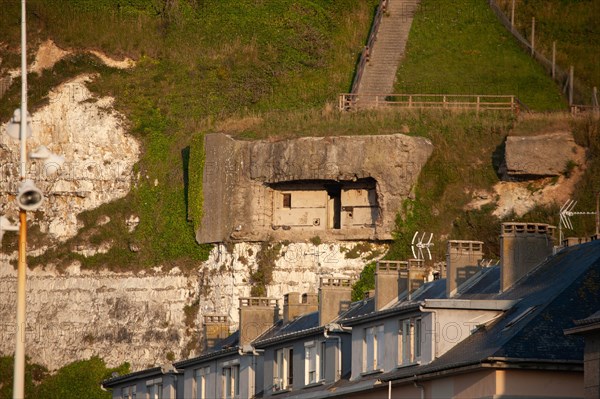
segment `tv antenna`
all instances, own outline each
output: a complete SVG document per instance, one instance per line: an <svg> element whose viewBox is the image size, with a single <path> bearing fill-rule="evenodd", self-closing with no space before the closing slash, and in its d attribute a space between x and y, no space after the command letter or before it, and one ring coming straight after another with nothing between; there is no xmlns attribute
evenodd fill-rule
<svg viewBox="0 0 600 399"><path fill-rule="evenodd" d="M415 259L425 259L424 254L424 250L426 250L429 260L433 259L432 258L430 247L435 246L432 242L433 237L433 233L430 233L429 239L425 243L425 238L427 233L423 232L419 238L419 233L420 232L416 231L413 237L411 244L411 248L413 255Z"/></svg>
<svg viewBox="0 0 600 399"><path fill-rule="evenodd" d="M597 208L595 212L577 211L578 212L573 211L576 205L577 205L577 201L571 200L567 200L560 209L559 214L560 218L559 223L559 245L562 245L563 237L562 229L564 225L564 227L570 230L573 230L573 226L570 218L573 216L584 215L596 215L596 235L600 234L599 233L599 216L600 214L599 205L600 191L596 196Z"/></svg>

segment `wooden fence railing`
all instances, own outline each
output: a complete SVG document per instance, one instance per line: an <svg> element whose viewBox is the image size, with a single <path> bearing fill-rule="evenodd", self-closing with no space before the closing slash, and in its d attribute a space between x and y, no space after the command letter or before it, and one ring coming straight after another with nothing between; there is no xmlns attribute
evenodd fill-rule
<svg viewBox="0 0 600 399"><path fill-rule="evenodd" d="M351 90L351 93L356 93L360 84L366 65L369 61L370 53L377 38L377 33L382 19L387 7L388 0L380 0L371 28L367 42L361 53L354 78Z"/></svg>
<svg viewBox="0 0 600 399"><path fill-rule="evenodd" d="M516 112L528 109L515 95L461 95L439 94L365 94L358 95L353 93L339 94L339 109L347 111L359 108L393 107L414 108L431 108L450 109L473 110L477 111L496 110Z"/></svg>

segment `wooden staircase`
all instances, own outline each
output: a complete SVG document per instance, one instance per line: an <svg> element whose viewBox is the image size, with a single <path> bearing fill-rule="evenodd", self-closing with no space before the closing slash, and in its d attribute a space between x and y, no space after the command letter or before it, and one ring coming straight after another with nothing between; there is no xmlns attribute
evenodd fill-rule
<svg viewBox="0 0 600 399"><path fill-rule="evenodd" d="M376 27L376 31L370 33L375 39L369 41L373 46L366 49L367 59L364 63L364 69L360 72L357 84L354 89L354 94L358 94L356 105L362 108L372 106L372 97L363 97L361 102L361 94L379 94L392 93L398 67L404 53L414 14L418 7L420 0L387 0L380 22Z"/></svg>

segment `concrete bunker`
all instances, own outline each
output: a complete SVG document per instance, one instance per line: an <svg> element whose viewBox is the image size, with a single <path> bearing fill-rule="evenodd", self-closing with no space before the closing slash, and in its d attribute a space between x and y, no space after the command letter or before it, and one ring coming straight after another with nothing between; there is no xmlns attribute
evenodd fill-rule
<svg viewBox="0 0 600 399"><path fill-rule="evenodd" d="M202 182L203 196L201 225L195 234L199 243L234 242L257 242L271 240L303 241L318 236L325 241L356 240L391 240L395 225L396 216L404 200L410 197L422 167L432 153L433 145L423 137L411 137L400 134L384 135L327 137L309 137L277 141L242 141L223 134L207 134L204 139L205 160Z"/></svg>

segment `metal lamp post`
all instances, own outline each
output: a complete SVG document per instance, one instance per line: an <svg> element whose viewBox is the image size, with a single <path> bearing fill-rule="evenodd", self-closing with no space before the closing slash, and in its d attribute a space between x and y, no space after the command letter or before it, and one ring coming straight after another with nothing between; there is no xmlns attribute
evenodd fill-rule
<svg viewBox="0 0 600 399"><path fill-rule="evenodd" d="M26 241L27 233L26 210L20 208L19 213L19 220L20 224L19 233L18 253L17 300L16 335L14 369L13 399L20 399L25 397L24 388L25 364L25 336L26 314ZM20 181L23 182L26 177L26 147L28 114L27 109L27 68L26 33L26 0L22 0L21 5L21 12L22 16L21 27L21 76L22 80L21 95L20 130L20 162L19 169Z"/></svg>
<svg viewBox="0 0 600 399"><path fill-rule="evenodd" d="M22 80L21 95L21 108L15 111L13 117L7 126L6 132L11 139L20 140L19 182L16 200L19 207L19 223L15 225L11 224L5 217L0 217L0 242L4 231L19 231L18 258L16 326L14 371L13 399L22 399L26 396L24 391L25 369L25 341L26 319L26 271L27 211L34 211L40 207L44 199L42 191L36 186L32 180L27 179L26 163L27 159L27 138L32 135L27 108L27 63L26 30L26 0L21 0L21 76ZM37 150L30 154L31 158L42 160L44 167L51 167L51 170L46 170L47 175L56 174L64 162L64 158L52 153L44 146L40 146Z"/></svg>
<svg viewBox="0 0 600 399"><path fill-rule="evenodd" d="M31 135L31 129L29 125L27 106L27 69L26 24L26 0L21 0L21 76L22 80L21 95L21 108L16 110L11 120L8 124L6 132L11 138L20 140L19 182L16 200L19 207L19 218L18 229L19 233L18 256L16 327L13 395L13 399L22 399L26 396L24 390L25 370L25 338L26 316L26 251L27 229L26 219L27 211L33 211L40 207L44 198L43 193L37 188L32 180L28 180L26 175L27 149L27 137ZM10 224L3 216L0 220L0 238L4 231L16 231L18 226ZM44 158L44 154L37 153L37 158Z"/></svg>

